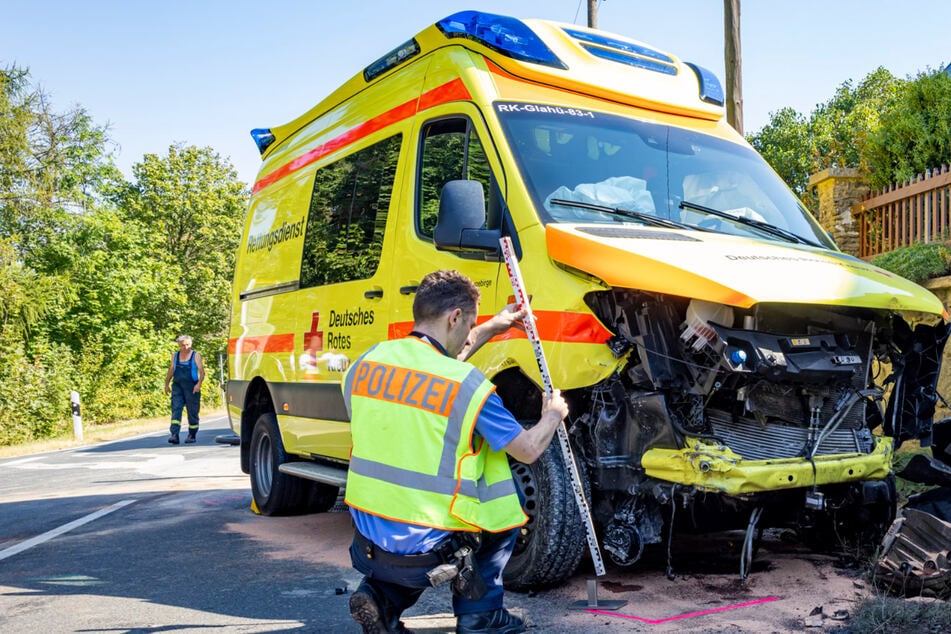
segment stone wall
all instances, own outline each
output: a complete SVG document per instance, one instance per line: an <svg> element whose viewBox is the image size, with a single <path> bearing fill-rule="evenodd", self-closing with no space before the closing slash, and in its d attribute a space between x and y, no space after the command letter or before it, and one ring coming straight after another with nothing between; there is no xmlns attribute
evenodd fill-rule
<svg viewBox="0 0 951 634"><path fill-rule="evenodd" d="M859 201L861 197L869 192L869 186L858 170L853 168L829 168L810 176L809 185L817 189L819 204L818 220L824 229L830 233L841 250L849 255L857 255L859 250L858 237L858 225L852 220L851 207Z"/></svg>

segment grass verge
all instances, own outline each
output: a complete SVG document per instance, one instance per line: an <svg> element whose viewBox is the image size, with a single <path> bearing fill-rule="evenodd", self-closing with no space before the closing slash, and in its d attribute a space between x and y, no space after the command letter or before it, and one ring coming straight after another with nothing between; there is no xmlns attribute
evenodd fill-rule
<svg viewBox="0 0 951 634"><path fill-rule="evenodd" d="M940 633L951 632L951 602L934 599L921 598L907 599L896 598L882 595L870 598L858 605L849 625L849 631L855 634L905 634Z"/></svg>
<svg viewBox="0 0 951 634"><path fill-rule="evenodd" d="M12 457L74 448L151 432L167 431L169 423L168 416L161 416L152 418L118 422L109 424L90 426L84 426L82 442L74 439L71 432L57 437L14 445L0 446L0 458ZM207 418L225 413L224 408L214 410L202 411L202 418Z"/></svg>

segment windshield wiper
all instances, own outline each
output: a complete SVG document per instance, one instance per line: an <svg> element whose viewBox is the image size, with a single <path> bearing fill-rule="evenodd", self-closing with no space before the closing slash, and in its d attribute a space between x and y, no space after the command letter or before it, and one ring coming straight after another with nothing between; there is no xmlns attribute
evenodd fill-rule
<svg viewBox="0 0 951 634"><path fill-rule="evenodd" d="M698 227L644 213L617 207L604 206L585 202L562 199L552 199L548 202L564 206L574 207L591 210L634 219L638 220L645 224L661 227L679 229L694 230Z"/></svg>
<svg viewBox="0 0 951 634"><path fill-rule="evenodd" d="M825 246L817 242L809 240L797 234L765 222L749 218L734 215L712 208L687 201L683 201L678 205L682 209L690 209L702 212L757 229L772 236L781 238L791 242L824 248Z"/></svg>

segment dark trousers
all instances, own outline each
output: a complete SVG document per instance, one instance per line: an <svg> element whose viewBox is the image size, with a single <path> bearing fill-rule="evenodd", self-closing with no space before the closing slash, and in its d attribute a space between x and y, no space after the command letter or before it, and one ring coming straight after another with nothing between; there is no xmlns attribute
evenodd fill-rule
<svg viewBox="0 0 951 634"><path fill-rule="evenodd" d="M181 382L176 381L172 383L171 394L171 420L173 425L181 425L183 407L186 410L188 418L188 426L190 431L196 431L199 425L200 393L193 393L195 382Z"/></svg>
<svg viewBox="0 0 951 634"><path fill-rule="evenodd" d="M413 565L411 557L403 560L400 565L393 565L392 558L387 557L388 563L372 558L354 540L350 549L351 558L354 568L366 576L363 582L372 589L385 620L393 622L407 609L416 603L424 590L431 586L425 574L434 567L433 561L422 565ZM484 597L477 600L467 599L453 592L453 611L456 616L495 610L503 607L503 597L502 572L514 549L518 528L501 533L482 533L481 545L475 555L478 568L488 590Z"/></svg>

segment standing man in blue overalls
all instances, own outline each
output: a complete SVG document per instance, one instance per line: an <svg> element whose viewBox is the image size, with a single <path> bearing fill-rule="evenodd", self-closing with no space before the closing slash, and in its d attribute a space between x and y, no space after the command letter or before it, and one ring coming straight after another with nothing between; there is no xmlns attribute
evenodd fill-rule
<svg viewBox="0 0 951 634"><path fill-rule="evenodd" d="M176 339L180 349L172 355L170 366L165 381L165 394L171 394L171 419L169 443L178 445L181 425L182 409L186 409L188 417L188 434L185 440L186 444L194 443L199 426L200 392L205 373L201 356L192 349L192 337L185 335L181 335Z"/></svg>

